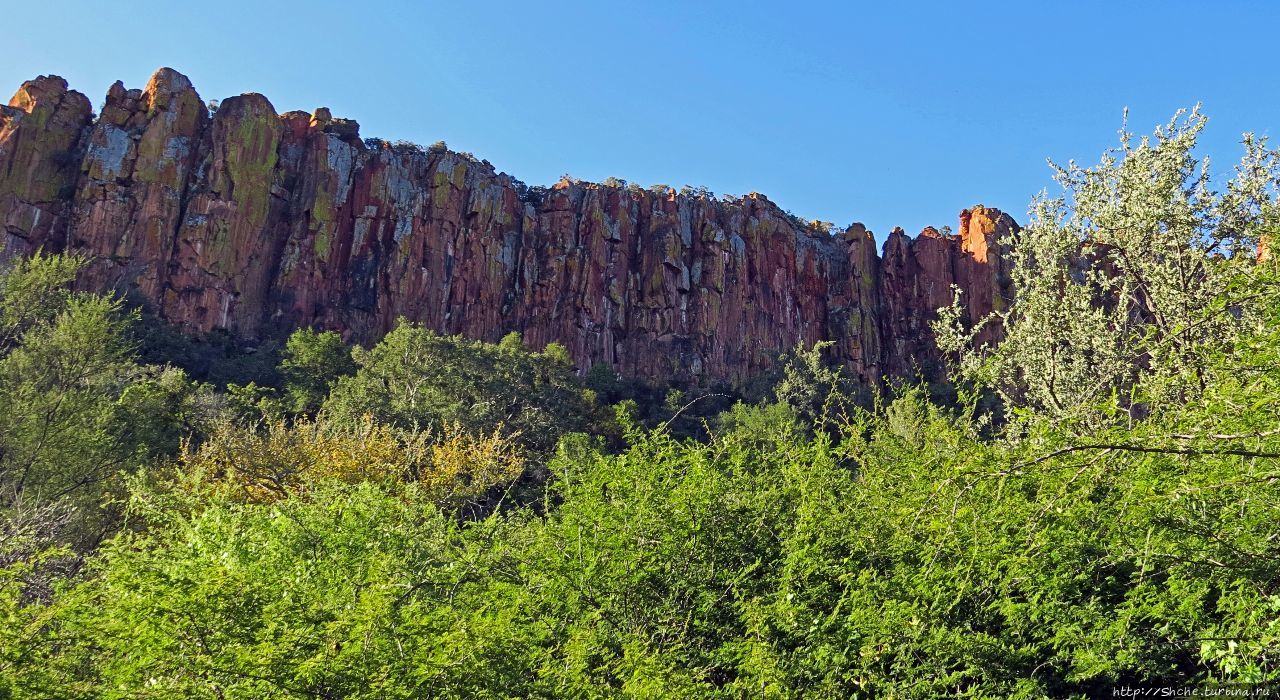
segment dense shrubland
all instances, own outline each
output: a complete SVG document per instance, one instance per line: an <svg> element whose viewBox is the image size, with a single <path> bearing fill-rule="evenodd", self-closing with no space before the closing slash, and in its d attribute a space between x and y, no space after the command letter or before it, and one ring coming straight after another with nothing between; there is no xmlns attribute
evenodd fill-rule
<svg viewBox="0 0 1280 700"><path fill-rule="evenodd" d="M1194 113L1141 142L1126 142L1094 169L1060 168L1063 196L1037 199L1031 222L1013 249L1015 298L998 313L1005 339L976 349L959 308L944 314L938 332L952 359L959 400L940 405L925 387L893 386L871 395L821 359L821 347L791 352L777 375L742 391L645 387L595 366L578 378L563 347L529 350L516 334L494 344L440 336L406 322L372 349L350 348L333 332L298 331L284 343L223 364L217 377L184 372L210 353L140 321L113 299L69 291L80 260L43 254L9 266L0 294L0 697L1097 697L1123 685L1280 682L1280 272L1251 253L1277 230L1277 155L1251 139L1237 177L1216 194L1192 155L1202 120Z"/></svg>

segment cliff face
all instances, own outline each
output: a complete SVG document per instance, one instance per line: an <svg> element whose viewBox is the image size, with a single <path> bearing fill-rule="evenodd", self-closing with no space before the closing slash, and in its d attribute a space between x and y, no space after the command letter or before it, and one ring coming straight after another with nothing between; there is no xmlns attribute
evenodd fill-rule
<svg viewBox="0 0 1280 700"><path fill-rule="evenodd" d="M40 248L81 252L93 258L83 283L93 289L120 289L191 330L225 329L250 338L306 325L338 329L353 341L375 341L403 316L438 330L492 341L515 329L535 348L555 340L567 346L581 369L606 361L628 376L702 382L742 380L758 374L794 345L833 339L837 356L866 381L928 368L938 360L927 322L951 299L951 285L963 288L975 319L997 307L1008 293L1000 246L1018 227L1007 214L979 206L962 213L957 238L928 229L914 240L895 230L878 257L872 234L858 224L832 235L799 222L757 193L734 199L570 182L533 190L465 154L361 142L356 122L332 117L327 109L278 115L266 97L252 93L224 100L212 116L185 76L162 68L141 91L113 85L96 120L88 100L54 76L27 82L0 112L0 218L5 256Z"/></svg>

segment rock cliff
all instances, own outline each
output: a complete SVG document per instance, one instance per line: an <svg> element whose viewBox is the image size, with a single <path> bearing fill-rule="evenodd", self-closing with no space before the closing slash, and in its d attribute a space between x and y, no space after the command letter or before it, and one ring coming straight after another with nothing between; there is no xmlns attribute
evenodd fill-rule
<svg viewBox="0 0 1280 700"><path fill-rule="evenodd" d="M515 329L535 348L556 340L567 347L581 369L602 361L633 377L697 382L742 381L768 368L783 349L833 339L833 353L867 382L935 367L939 358L928 327L936 309L950 302L953 284L964 291L975 319L1004 303L1008 283L1000 248L1018 227L1008 215L981 205L961 213L958 237L927 229L914 240L895 229L878 256L874 236L859 224L837 233L795 219L761 195L717 199L705 193L563 181L550 188L532 188L465 154L359 138L357 122L333 117L327 109L279 114L265 96L252 93L226 99L211 113L186 77L166 67L141 90L112 85L96 118L88 99L54 76L27 82L0 112L0 216L4 256L42 249L76 251L92 258L82 284L124 292L168 319L196 332L222 328L250 339L306 325L338 329L355 342L373 342L404 316L443 332L494 340Z"/></svg>

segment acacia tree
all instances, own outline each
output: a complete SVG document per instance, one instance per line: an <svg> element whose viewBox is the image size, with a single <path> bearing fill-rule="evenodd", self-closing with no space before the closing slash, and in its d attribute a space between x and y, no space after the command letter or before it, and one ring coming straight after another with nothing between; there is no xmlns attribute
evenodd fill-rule
<svg viewBox="0 0 1280 700"><path fill-rule="evenodd" d="M119 473L148 463L176 449L190 413L195 387L180 370L139 366L128 332L135 315L123 311L120 299L71 290L72 284L84 261L73 256L37 254L15 261L0 273L0 531L28 521L30 513L57 513L43 534L89 547L112 527L106 504L120 488Z"/></svg>
<svg viewBox="0 0 1280 700"><path fill-rule="evenodd" d="M451 425L474 435L489 435L500 430L537 454L550 454L559 436L585 427L585 419L591 408L573 375L572 365L565 348L553 343L539 353L525 349L518 334L511 334L497 345L455 336L443 336L405 320L370 350L355 349L352 356L358 371L338 379L321 411L332 424L360 425L365 416L401 428L440 432Z"/></svg>
<svg viewBox="0 0 1280 700"><path fill-rule="evenodd" d="M287 340L280 367L284 380L285 403L288 409L295 413L313 415L319 410L332 387L340 378L354 373L356 368L351 356L351 351L339 334L333 331L318 332L310 328L297 330Z"/></svg>
<svg viewBox="0 0 1280 700"><path fill-rule="evenodd" d="M1208 160L1195 156L1196 142L1208 120L1196 109L1180 112L1151 136L1135 141L1132 134L1122 129L1119 146L1106 152L1098 165L1086 169L1073 162L1052 166L1063 193L1053 198L1043 192L1032 202L1031 219L1011 248L1013 301L972 328L965 327L962 298L941 312L937 327L940 348L951 355L960 381L995 393L1010 412L1078 420L1095 427L1108 412L1097 407L1137 409L1133 392L1140 388L1149 402L1191 397L1202 382L1194 371L1206 349L1229 343L1254 315L1256 294L1243 274L1260 242L1275 234L1280 217L1280 153L1247 133L1243 141L1245 153L1233 177L1220 192L1213 189ZM978 329L993 322L1004 327L1004 339L993 346L973 347Z"/></svg>

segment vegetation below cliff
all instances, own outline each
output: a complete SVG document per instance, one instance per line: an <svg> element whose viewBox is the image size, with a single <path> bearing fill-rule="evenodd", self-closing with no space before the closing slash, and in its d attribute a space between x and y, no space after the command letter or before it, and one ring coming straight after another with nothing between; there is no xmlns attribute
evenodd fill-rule
<svg viewBox="0 0 1280 700"><path fill-rule="evenodd" d="M495 344L442 335L404 321L373 348L348 348L334 332L297 331L282 348L238 356L143 323L117 299L70 289L84 261L64 255L34 255L11 263L0 288L0 697L1098 697L1124 685L1280 682L1280 495L1280 273L1267 248L1280 228L1280 155L1249 139L1238 176L1216 193L1192 154L1203 120L1193 112L1139 143L1128 139L1095 169L1062 168L1063 198L1040 200L1010 257L1014 301L975 326L962 304L942 312L936 331L952 363L950 388L903 385L872 396L815 348L799 348L746 395L671 392L623 381L603 364L579 379L563 346L530 351L514 333ZM1003 324L1001 339L984 334L986 321Z"/></svg>

